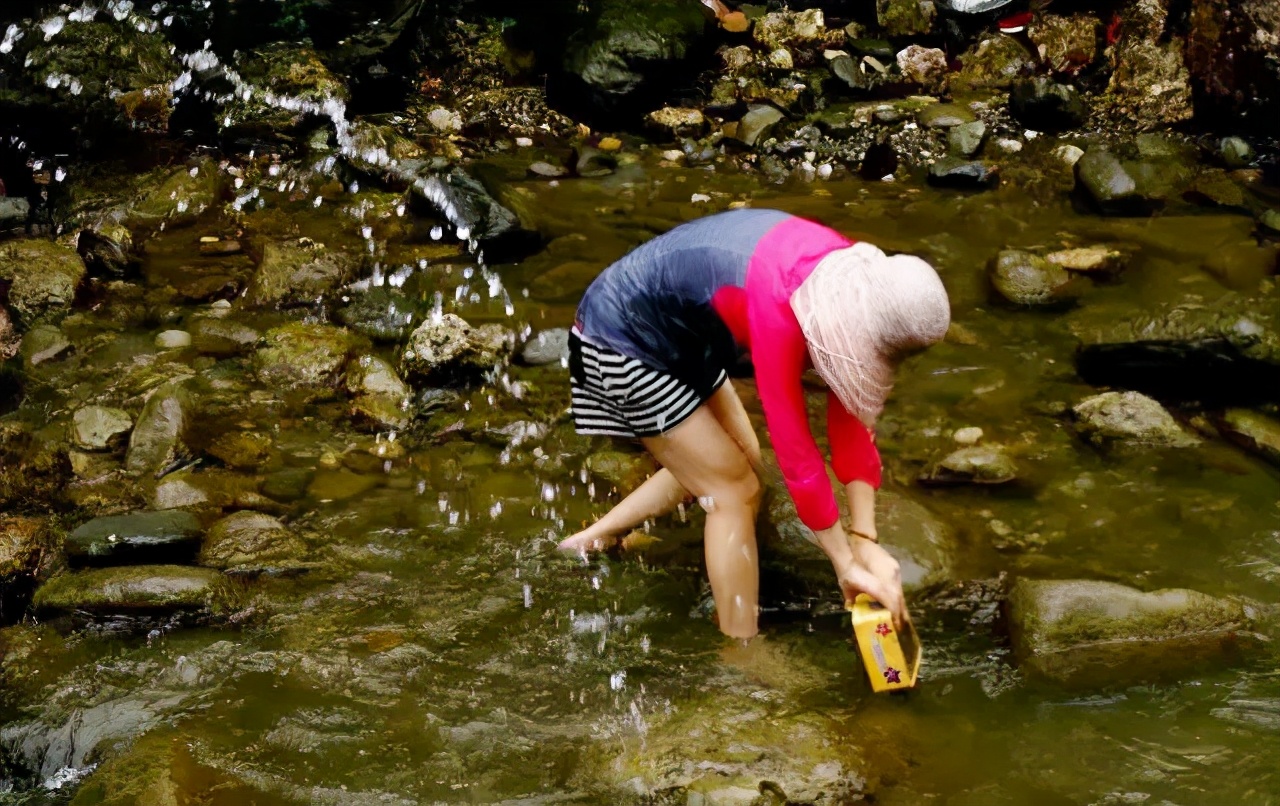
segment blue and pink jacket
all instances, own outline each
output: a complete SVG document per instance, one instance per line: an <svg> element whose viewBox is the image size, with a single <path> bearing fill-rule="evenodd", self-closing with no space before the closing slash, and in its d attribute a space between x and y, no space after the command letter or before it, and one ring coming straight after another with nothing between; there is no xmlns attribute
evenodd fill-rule
<svg viewBox="0 0 1280 806"><path fill-rule="evenodd" d="M729 368L745 353L751 357L769 435L783 476L802 521L813 530L827 529L839 519L839 510L823 458L810 429L801 376L811 365L805 338L788 300L826 254L853 243L830 228L777 210L740 209L689 222L647 242L604 270L588 289L578 309L578 326L585 340L640 361L699 387L709 368ZM879 488L882 465L870 431L829 392L827 416L832 468L842 485L859 479Z"/></svg>

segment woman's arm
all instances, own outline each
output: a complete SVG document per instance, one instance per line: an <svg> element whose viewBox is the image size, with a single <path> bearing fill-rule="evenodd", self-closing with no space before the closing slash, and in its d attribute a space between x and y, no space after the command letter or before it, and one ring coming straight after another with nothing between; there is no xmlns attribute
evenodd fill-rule
<svg viewBox="0 0 1280 806"><path fill-rule="evenodd" d="M828 437L830 442L833 470L845 488L851 515L853 532L878 541L875 515L875 493L882 481L882 464L871 430L860 420L847 411L833 392L829 392L827 404Z"/></svg>

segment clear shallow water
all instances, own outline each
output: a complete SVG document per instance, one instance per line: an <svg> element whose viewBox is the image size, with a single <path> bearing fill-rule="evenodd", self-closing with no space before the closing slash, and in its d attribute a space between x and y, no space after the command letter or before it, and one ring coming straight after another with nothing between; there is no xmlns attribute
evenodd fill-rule
<svg viewBox="0 0 1280 806"><path fill-rule="evenodd" d="M44 628L18 628L41 638L11 683L11 704L89 705L123 698L165 702L138 754L170 752L174 779L209 802L495 802L537 796L570 802L613 802L646 759L702 761L717 730L765 744L805 734L790 726L820 718L820 737L854 759L878 803L1279 803L1280 677L1269 643L1235 666L1201 671L1164 686L1068 692L1025 681L1010 664L991 601L933 597L916 603L926 656L922 688L906 697L872 697L857 663L846 622L829 607L769 616L761 655L737 660L703 611L698 515L654 526L659 545L645 558L564 559L551 550L557 539L610 506L605 484L583 482L582 460L608 441L577 439L561 422L536 451L490 439L401 440L408 450L389 462L368 452L375 439L348 431L335 404L302 401L248 384L226 415L271 427L287 464L332 482L326 494L304 498L292 518L320 561L313 573L254 584L241 630L179 630L151 638L63 637ZM1116 221L1076 215L1053 180L972 197L852 180L765 187L758 178L655 165L649 157L607 179L511 185L555 240L544 254L496 270L516 309L508 319L501 296L456 308L471 320L564 327L592 273L646 237L735 201L782 207L890 248L915 250L936 263L952 295L956 319L978 343L941 345L906 367L880 429L888 488L924 503L956 531L955 580L986 580L999 575L1107 579L1148 589L1172 585L1275 602L1280 588L1280 513L1276 470L1219 443L1188 451L1104 455L1082 443L1057 411L1093 392L1073 377L1071 324L1120 316L1196 291L1210 299L1226 290L1199 268L1211 250L1247 238L1247 219L1212 215ZM985 265L1000 247L1057 244L1123 240L1140 248L1121 281L1092 287L1076 310L1053 313L1011 311L989 301ZM973 424L1012 450L1022 481L1012 489L921 489L914 477L951 447L950 431ZM474 410L452 410L462 420L489 405L494 427L525 418L552 420L567 403L567 378L560 368L509 369L530 390L522 401L492 388L466 395ZM148 327L110 324L119 307L110 305L76 323L86 333L113 333L79 361L85 399L125 362L147 355ZM268 194L268 212L247 218L249 233L276 235L284 224L329 243L362 243L356 227L328 206L290 205ZM378 247L406 262L432 247L432 268L406 283L417 295L451 298L470 260L422 243ZM150 251L149 279L158 283L202 228L170 232ZM245 378L250 370L234 358L217 366L219 376ZM324 467L324 453L342 454L353 444L342 471ZM754 391L746 380L742 394L759 423ZM36 399L57 401L61 392L36 386ZM796 749L774 745L759 763ZM511 159L511 178L522 176L523 158ZM712 195L711 205L689 202L695 192Z"/></svg>

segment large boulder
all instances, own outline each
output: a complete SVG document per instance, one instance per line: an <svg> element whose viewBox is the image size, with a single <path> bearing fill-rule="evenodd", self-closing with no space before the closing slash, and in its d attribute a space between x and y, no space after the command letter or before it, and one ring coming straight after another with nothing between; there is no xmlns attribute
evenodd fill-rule
<svg viewBox="0 0 1280 806"><path fill-rule="evenodd" d="M200 522L191 514L179 511L134 512L126 515L98 517L75 528L66 538L67 555L73 562L90 565L118 565L122 564L189 561L193 558L203 532Z"/></svg>
<svg viewBox="0 0 1280 806"><path fill-rule="evenodd" d="M358 339L344 329L317 323L295 322L269 330L264 337L265 344L257 350L254 356L254 367L259 380L270 385L287 388L329 386L335 384L345 363L358 344Z"/></svg>
<svg viewBox="0 0 1280 806"><path fill-rule="evenodd" d="M84 263L74 249L54 242L41 239L24 239L0 245L0 285L9 283L8 306L26 328L39 321L56 317L69 310L86 275Z"/></svg>
<svg viewBox="0 0 1280 806"><path fill-rule="evenodd" d="M125 461L126 468L132 473L160 475L191 454L186 442L187 430L194 424L195 401L187 380L178 380L166 383L153 391L144 405L131 434Z"/></svg>
<svg viewBox="0 0 1280 806"><path fill-rule="evenodd" d="M600 11L591 24L571 37L565 52L562 73L550 88L553 104L572 110L582 110L594 118L617 121L637 118L673 86L688 82L692 62L704 34L705 22L697 4L666 0L636 3L625 0L602 0Z"/></svg>
<svg viewBox="0 0 1280 806"><path fill-rule="evenodd" d="M1186 60L1198 106L1208 113L1220 111L1228 113L1217 119L1236 125L1242 120L1256 128L1274 132L1276 115L1280 112L1280 5L1271 0L1195 0L1191 3L1190 30L1186 45ZM1206 114L1205 120L1216 119Z"/></svg>
<svg viewBox="0 0 1280 806"><path fill-rule="evenodd" d="M251 305L307 305L331 293L354 278L362 260L344 251L329 249L313 243L289 242L268 242L263 247L261 260L245 295L245 301Z"/></svg>
<svg viewBox="0 0 1280 806"><path fill-rule="evenodd" d="M1155 400L1139 393L1131 392L1108 392L1091 397L1077 404L1072 410L1078 421L1078 428L1089 442L1104 447L1117 444L1159 447L1188 447L1198 444L1199 440L1184 431L1174 418Z"/></svg>
<svg viewBox="0 0 1280 806"><path fill-rule="evenodd" d="M1023 579L1015 585L1008 602L1011 635L1021 666L1034 674L1065 685L1097 687L1123 687L1141 682L1163 680L1192 672L1200 666L1228 659L1237 646L1238 634L1249 622L1242 603L1183 589L1169 589L1147 593L1115 583L1085 580L1040 581Z"/></svg>
<svg viewBox="0 0 1280 806"><path fill-rule="evenodd" d="M223 574L210 569L167 565L125 566L81 571L64 574L47 582L36 591L33 603L38 610L49 612L68 612L80 610L105 613L119 613L191 610L200 610L209 606Z"/></svg>
<svg viewBox="0 0 1280 806"><path fill-rule="evenodd" d="M1280 302L1274 294L1251 297L1231 293L1208 305L1199 300L1161 306L1139 316L1113 317L1097 325L1081 324L1074 329L1083 342L1077 356L1077 370L1092 385L1138 390L1163 400L1233 405L1273 403L1280 398Z"/></svg>

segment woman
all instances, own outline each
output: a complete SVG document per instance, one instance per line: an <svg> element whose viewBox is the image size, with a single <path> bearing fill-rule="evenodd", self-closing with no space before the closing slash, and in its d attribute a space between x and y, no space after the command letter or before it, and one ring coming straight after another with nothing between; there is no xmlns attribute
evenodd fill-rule
<svg viewBox="0 0 1280 806"><path fill-rule="evenodd" d="M871 244L853 243L828 227L778 211L741 209L686 223L639 247L603 271L585 292L571 337L572 413L578 433L638 438L663 468L593 525L559 544L566 552L598 551L632 528L695 497L706 510L705 557L720 627L726 635L748 639L757 633L758 569L754 524L760 497L758 439L725 371L745 353L750 353L768 430L784 480L801 518L831 561L846 601L864 591L889 608L900 628L908 618L896 561L878 544L873 499L881 478L880 460L870 431L891 387L895 366L905 356L943 338L950 320L947 294L935 271L918 257L888 256ZM854 540L846 536L824 462L808 425L801 375L811 365L828 385L827 427L834 471L849 498Z"/></svg>

